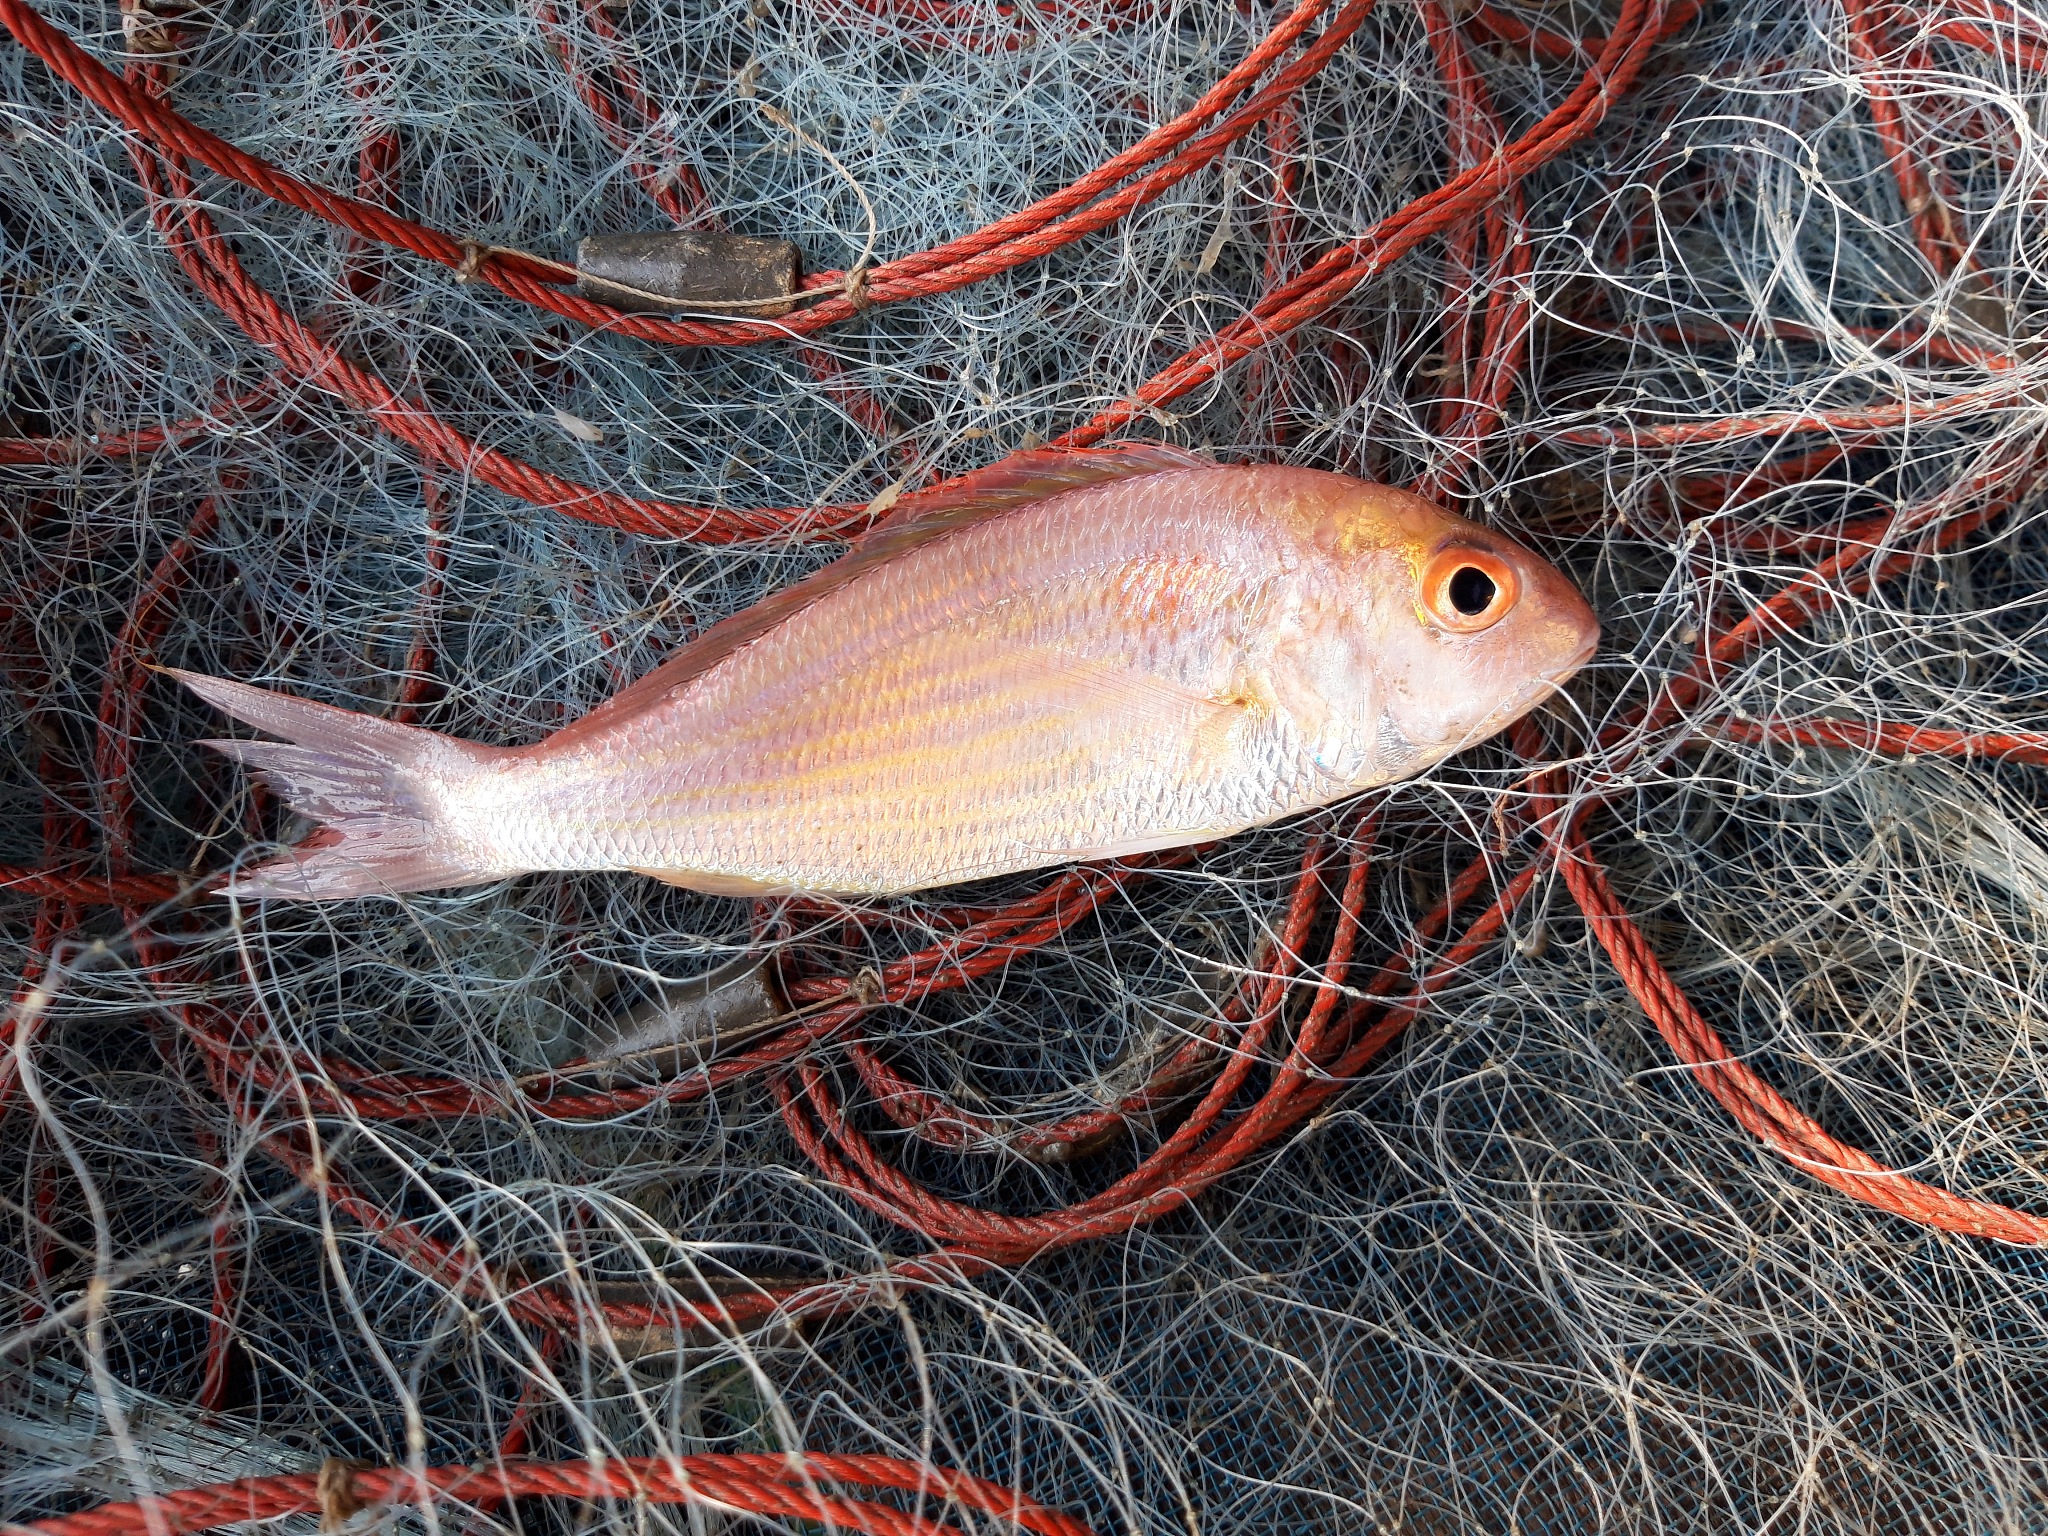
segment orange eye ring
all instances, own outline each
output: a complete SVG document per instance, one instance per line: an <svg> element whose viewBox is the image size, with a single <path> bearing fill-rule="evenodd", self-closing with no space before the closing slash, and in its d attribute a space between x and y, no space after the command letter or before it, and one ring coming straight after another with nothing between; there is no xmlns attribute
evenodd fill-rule
<svg viewBox="0 0 2048 1536"><path fill-rule="evenodd" d="M1479 633L1497 623L1514 605L1519 595L1519 580L1512 566L1497 556L1473 547L1454 545L1437 552L1424 570L1420 586L1420 604L1429 622L1446 631L1463 634Z"/></svg>

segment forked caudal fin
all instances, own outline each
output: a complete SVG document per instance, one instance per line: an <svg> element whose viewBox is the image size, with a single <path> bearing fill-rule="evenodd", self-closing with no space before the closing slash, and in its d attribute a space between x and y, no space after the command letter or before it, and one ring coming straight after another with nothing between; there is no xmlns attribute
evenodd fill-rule
<svg viewBox="0 0 2048 1536"><path fill-rule="evenodd" d="M451 811L450 792L506 754L506 749L483 746L228 680L164 669L192 692L219 710L284 741L209 740L198 743L242 762L285 799L294 812L319 822L323 830L286 855L243 872L225 887L226 894L242 897L324 900L462 886L508 874Z"/></svg>

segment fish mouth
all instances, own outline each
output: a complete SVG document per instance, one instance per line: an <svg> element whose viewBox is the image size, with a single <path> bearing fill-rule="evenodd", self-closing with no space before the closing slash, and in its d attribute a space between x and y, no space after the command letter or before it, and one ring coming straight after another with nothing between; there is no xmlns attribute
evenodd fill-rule
<svg viewBox="0 0 2048 1536"><path fill-rule="evenodd" d="M1586 665L1597 653L1600 636L1596 631L1588 636L1574 655L1555 668L1541 675L1541 681L1550 684L1553 688L1559 686Z"/></svg>
<svg viewBox="0 0 2048 1536"><path fill-rule="evenodd" d="M1583 668L1597 653L1599 637L1597 632L1586 640L1572 657L1555 667L1539 674L1525 696L1526 701L1518 712L1516 718L1544 704L1561 692L1565 684Z"/></svg>
<svg viewBox="0 0 2048 1536"><path fill-rule="evenodd" d="M1531 713L1562 691L1563 686L1597 653L1599 635L1596 630L1569 659L1537 675L1523 690L1492 713L1446 756L1491 738L1518 720Z"/></svg>

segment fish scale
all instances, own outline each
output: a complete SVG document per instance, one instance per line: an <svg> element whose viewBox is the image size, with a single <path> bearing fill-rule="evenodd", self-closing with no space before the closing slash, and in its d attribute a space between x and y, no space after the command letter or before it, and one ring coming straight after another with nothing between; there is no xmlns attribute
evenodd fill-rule
<svg viewBox="0 0 2048 1536"><path fill-rule="evenodd" d="M1168 567L1184 576L1198 561L1210 601L1189 606L1173 647L1163 647L1145 612L1160 585L1145 569L1163 563L1099 498L1077 493L1078 505L1025 509L1008 517L993 550L959 537L922 548L873 581L841 590L727 664L730 675L636 719L624 739L707 743L628 777L603 757L583 765L535 764L555 836L597 807L596 784L637 803L621 863L648 869L669 860L744 876L772 868L810 888L872 890L922 883L926 870L959 879L1131 843L1161 830L1195 837L1285 811L1257 794L1267 757L1302 756L1283 729L1254 731L1245 751L1193 764L1191 736L1255 637L1241 633L1246 583L1264 573L1218 563L1216 550L1176 551ZM1078 668L1079 678L1047 680L1048 667ZM1180 517L1175 533L1199 538L1192 518Z"/></svg>
<svg viewBox="0 0 2048 1536"><path fill-rule="evenodd" d="M1335 474L1277 466L1224 466L1153 445L1077 454L1029 454L947 491L921 514L886 523L834 565L712 630L584 720L525 748L464 743L217 679L186 678L205 699L291 743L216 743L274 781L328 836L241 875L231 888L245 895L326 897L455 885L543 869L631 869L704 891L883 894L1223 837L1419 771L1536 706L1591 653L1598 626L1564 576L1516 543L1411 495ZM1458 593L1491 592L1493 612L1462 612Z"/></svg>

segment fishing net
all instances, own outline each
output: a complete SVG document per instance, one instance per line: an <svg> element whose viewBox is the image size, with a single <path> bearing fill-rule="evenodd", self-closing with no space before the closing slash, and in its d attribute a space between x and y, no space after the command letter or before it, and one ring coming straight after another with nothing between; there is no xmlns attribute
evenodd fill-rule
<svg viewBox="0 0 2048 1536"><path fill-rule="evenodd" d="M277 1519L285 1529L1299 1531L2023 1531L2048 1524L2048 863L2043 362L2048 19L2002 0L1760 5L883 0L714 3L1 0L0 469L6 488L0 937L14 988L0 1070L0 1517L70 1536ZM1017 449L1135 437L1408 484L1518 536L1571 572L1603 617L1600 658L1538 718L1395 792L1199 850L856 906L706 898L615 875L534 876L470 891L321 906L228 904L209 883L305 831L195 740L222 727L152 666L235 676L492 743L538 740L702 629L828 559L873 516ZM793 240L811 274L789 315L621 315L563 286L579 238L682 226Z"/></svg>

